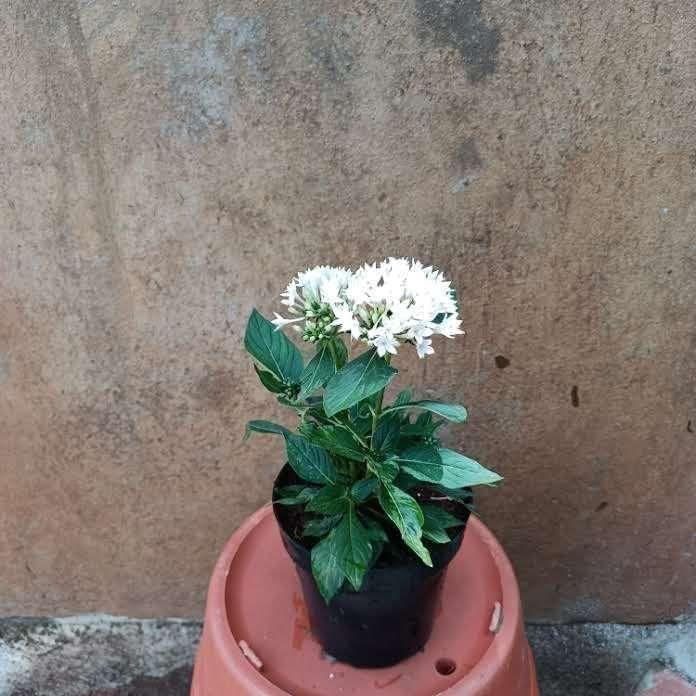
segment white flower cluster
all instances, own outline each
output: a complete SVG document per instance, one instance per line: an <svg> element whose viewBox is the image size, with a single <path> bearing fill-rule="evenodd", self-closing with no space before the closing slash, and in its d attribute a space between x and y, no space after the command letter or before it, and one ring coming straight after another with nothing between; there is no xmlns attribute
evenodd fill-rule
<svg viewBox="0 0 696 696"><path fill-rule="evenodd" d="M453 289L442 273L415 260L391 258L379 264L365 264L354 272L343 268L319 266L298 274L288 286L282 301L296 317L288 320L277 314L273 322L279 328L289 323L304 322L304 327L296 327L307 341L316 342L330 337L339 332L350 334L352 339L361 340L375 347L379 355L396 354L399 346L405 342L413 343L420 358L434 352L430 337L437 334L451 337L463 333Z"/></svg>

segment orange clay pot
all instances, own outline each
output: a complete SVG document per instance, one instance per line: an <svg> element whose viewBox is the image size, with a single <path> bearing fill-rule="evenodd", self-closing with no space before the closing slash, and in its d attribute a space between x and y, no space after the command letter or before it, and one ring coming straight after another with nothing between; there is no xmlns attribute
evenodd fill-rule
<svg viewBox="0 0 696 696"><path fill-rule="evenodd" d="M477 518L469 518L461 549L449 565L433 633L423 651L390 668L359 669L328 659L311 635L300 584L292 562L285 550L270 505L253 514L227 543L213 573L208 594L204 628L195 667L191 696L368 696L375 694L390 696L538 696L534 664L524 632L518 588L511 565L494 536Z"/></svg>

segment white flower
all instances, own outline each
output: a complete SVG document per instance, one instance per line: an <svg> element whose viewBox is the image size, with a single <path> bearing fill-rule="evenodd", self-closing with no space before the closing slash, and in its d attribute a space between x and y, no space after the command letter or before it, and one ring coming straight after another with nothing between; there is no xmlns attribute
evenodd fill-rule
<svg viewBox="0 0 696 696"><path fill-rule="evenodd" d="M438 325L438 333L447 337L452 338L456 335L464 334L464 332L460 327L462 321L454 315L449 315Z"/></svg>
<svg viewBox="0 0 696 696"><path fill-rule="evenodd" d="M334 335L337 330L333 325L336 315L333 309L342 305L346 287L352 274L348 269L328 266L316 266L298 274L288 285L285 292L281 294L283 304L287 305L290 313L298 316L293 319L287 319L277 314L272 322L279 328L295 322L304 322L304 327L293 327L301 332L305 340L313 342L322 341Z"/></svg>
<svg viewBox="0 0 696 696"><path fill-rule="evenodd" d="M336 318L332 323L332 325L337 326L341 332L350 333L353 340L357 340L360 339L362 331L360 324L358 320L351 309L348 305L339 305L334 308L334 313Z"/></svg>
<svg viewBox="0 0 696 696"><path fill-rule="evenodd" d="M418 355L421 359L430 354L434 354L434 350L431 345L432 341L429 339L424 339L416 343L416 349Z"/></svg>
<svg viewBox="0 0 696 696"><path fill-rule="evenodd" d="M361 338L374 346L377 339L381 351L393 353L400 343L407 341L416 345L419 357L434 353L429 337L436 334L452 337L461 332L456 303L450 281L446 280L441 272L414 260L391 258L379 264L365 264L354 273L345 290L346 302L362 329ZM342 327L349 324L342 313ZM379 327L384 328L386 332L374 332ZM357 332L353 327L350 333L354 338Z"/></svg>
<svg viewBox="0 0 696 696"><path fill-rule="evenodd" d="M274 319L270 321L276 326L276 330L280 329L287 325L292 324L296 322L302 321L305 317L300 317L292 319L288 319L283 317L277 313L274 312Z"/></svg>
<svg viewBox="0 0 696 696"><path fill-rule="evenodd" d="M423 341L424 339L433 335L433 330L429 323L420 322L415 324L407 330L406 337L411 340L412 340L417 344Z"/></svg>
<svg viewBox="0 0 696 696"><path fill-rule="evenodd" d="M316 266L298 274L287 287L282 301L298 319L285 319L277 314L273 323L280 328L290 323L305 321L304 328L296 326L305 340L317 342L340 333L350 334L351 340L361 340L376 348L379 355L396 354L398 348L404 341L414 344L420 358L434 353L431 337L436 334L451 338L462 333L455 295L450 283L440 271L412 259L400 258L389 258L378 264L364 264L354 272L340 267Z"/></svg>
<svg viewBox="0 0 696 696"><path fill-rule="evenodd" d="M381 327L375 327L377 328L370 329L367 334L369 341L376 349L379 356L382 357L387 353L396 354L399 343L388 329Z"/></svg>
<svg viewBox="0 0 696 696"><path fill-rule="evenodd" d="M329 302L333 297L338 298L339 293L343 291L351 275L347 269L328 266L317 266L299 274L295 282L302 292L302 296L305 303L309 301L320 302Z"/></svg>
<svg viewBox="0 0 696 696"><path fill-rule="evenodd" d="M286 291L283 293L281 293L281 297L286 298L280 302L291 307L294 306L297 301L297 285L294 279L287 287Z"/></svg>

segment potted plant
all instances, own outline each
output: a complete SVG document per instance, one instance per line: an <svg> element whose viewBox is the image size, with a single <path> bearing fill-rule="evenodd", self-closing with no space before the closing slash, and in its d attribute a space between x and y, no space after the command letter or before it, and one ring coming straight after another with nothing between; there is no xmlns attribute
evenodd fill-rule
<svg viewBox="0 0 696 696"><path fill-rule="evenodd" d="M285 547L294 562L302 584L313 633L330 656L356 666L373 667L391 665L421 650L431 633L444 571L459 548L472 504L471 486L496 484L502 478L465 455L443 446L439 437L444 422L463 423L468 415L463 406L416 398L408 388L386 403L385 390L398 373L391 360L400 348L412 345L421 359L433 353L432 336L453 337L462 334L455 291L439 271L415 261L392 258L354 271L322 265L298 274L281 295L291 317L267 320L254 309L247 324L244 346L253 359L261 383L299 417L296 431L266 420L250 420L247 432L273 433L284 438L287 458L273 488L274 510ZM281 330L289 324L314 351L306 366L301 351Z"/></svg>

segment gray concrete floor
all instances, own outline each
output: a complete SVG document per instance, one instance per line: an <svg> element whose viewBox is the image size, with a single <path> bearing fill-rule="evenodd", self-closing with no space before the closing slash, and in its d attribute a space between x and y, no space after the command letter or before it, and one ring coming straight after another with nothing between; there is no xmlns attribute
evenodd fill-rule
<svg viewBox="0 0 696 696"><path fill-rule="evenodd" d="M102 616L90 616L55 620L19 619L0 620L0 696L187 696L194 652L200 633L200 623L175 620L138 621ZM610 624L528 625L528 634L537 662L542 696L632 696L643 674L655 663L670 665L692 679L696 678L696 623L680 623L654 626L633 626Z"/></svg>
<svg viewBox="0 0 696 696"><path fill-rule="evenodd" d="M643 626L616 624L598 624L586 623L565 625L527 625L527 632L537 663L541 696L633 696L642 677L649 669L657 664L669 666L692 680L696 677L696 623L683 623Z"/></svg>

